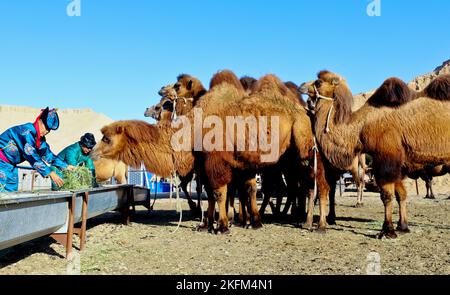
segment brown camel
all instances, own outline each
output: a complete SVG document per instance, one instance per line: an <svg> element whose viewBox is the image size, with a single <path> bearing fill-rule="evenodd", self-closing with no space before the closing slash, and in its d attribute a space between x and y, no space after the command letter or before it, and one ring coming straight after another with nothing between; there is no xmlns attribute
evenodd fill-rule
<svg viewBox="0 0 450 295"><path fill-rule="evenodd" d="M165 126L169 126L178 115L183 115L192 110L194 101L198 102L199 98L205 94L205 89L199 80L189 75L184 74L177 77L177 83L163 87L159 93L163 97L159 104L147 109L145 115L150 116L158 120L158 125ZM230 71L223 71L215 74L210 83L210 89L222 83L228 83L237 87L239 82L236 76ZM230 203L229 214L230 223L233 223L234 217L234 201L235 191L239 190L241 196L246 195L247 189L244 184L240 184L235 181L229 185L229 194L228 198ZM181 182L180 186L186 195L190 204L191 210L195 205L190 198L187 188L187 184L192 180L193 172L185 176L180 176ZM250 220L250 216L244 214L241 208L239 215L242 225L249 227L251 226ZM197 208L199 208L202 188L200 176L197 176L197 194L199 199ZM247 203L247 198L242 198L240 204L240 208L245 207ZM243 175L240 172L234 179L242 179ZM206 229L207 224L206 221L204 224ZM164 112L166 119L163 119ZM227 99L225 102L228 103Z"/></svg>
<svg viewBox="0 0 450 295"><path fill-rule="evenodd" d="M416 180L420 178L425 182L426 186L426 194L425 199L436 199L433 190L432 185L433 187L433 177L437 177L447 175L445 174L450 174L450 166L444 165L441 165L437 166L429 166L425 167L425 169L417 171L415 171L412 173L408 174L408 177Z"/></svg>
<svg viewBox="0 0 450 295"><path fill-rule="evenodd" d="M273 149L266 149L257 145L255 150L240 150L234 128L226 128L222 139L231 138L235 139L230 151L208 151L203 148L200 152L203 158L203 168L210 187L214 192L215 199L209 198L208 217L209 226L212 226L215 201L219 204L218 232L228 232L227 212L226 207L227 186L231 181L233 174L233 170L244 171L253 171L277 163L283 155L292 153L291 166L296 168L300 172L311 175L312 152L313 140L311 122L304 109L298 104L293 103L289 96L292 95L285 85L271 74L258 81L257 89L249 98L241 99L244 94L237 85L222 83L213 88L198 101L198 106L203 110L203 117L215 115L224 123L227 116L254 117L261 129L257 139L262 139L263 134L273 135L277 140L273 142ZM167 176L177 170L182 176L192 171L194 164L194 140L190 141L189 151L174 149L171 143L172 137L181 130L170 128L158 128L144 122L134 121L121 121L102 128L104 137L101 143L96 147L96 153L108 158L119 159L132 166L138 166L143 161L148 169L159 175ZM278 129L276 123L264 125L263 118L278 118ZM188 122L194 123L195 109L187 114ZM320 228L326 226L324 210L321 210ZM207 138L213 128L203 126L203 133ZM252 188L251 195L256 194L256 183L248 183L248 187ZM259 214L256 210L254 214L254 225L260 223ZM247 124L241 134L250 135L252 131ZM248 147L252 144L249 140L250 136L246 136L244 143ZM327 200L321 200L321 209L325 204ZM256 204L252 204L251 208L256 208ZM313 181L310 176L309 184ZM310 200L313 195L311 189ZM188 83L192 88L194 84Z"/></svg>
<svg viewBox="0 0 450 295"><path fill-rule="evenodd" d="M408 226L406 204L407 193L402 180L411 172L424 169L428 165L450 164L450 76L438 77L415 99L394 109L388 107L374 108L371 112L364 108L352 114L351 109L353 97L344 79L337 75L327 71L323 71L318 74L318 79L309 85L308 92L311 107L315 110L315 118L314 127L317 140L324 155L335 168L346 169L358 153L367 153L373 157L373 172L381 192L381 198L385 207L385 219L380 237L396 238L396 235L392 221L392 200L395 196L400 207L400 219L397 230L401 232L409 232Z"/></svg>
<svg viewBox="0 0 450 295"><path fill-rule="evenodd" d="M187 112L192 108L192 104L184 103L190 100L180 99L179 98L174 88L174 83L161 88L159 93L162 97L159 103L147 109L143 116L152 118L157 121L159 126L164 127L170 127L171 124L176 117L175 109L177 109L179 113L183 114ZM195 176L197 197L197 204L192 200L192 196L188 190L188 185L194 180L194 170L184 176L179 176L180 180L180 186L186 197L191 211L195 215L201 215L201 198L203 190L201 181L199 176ZM182 104L177 104L178 100L182 101Z"/></svg>

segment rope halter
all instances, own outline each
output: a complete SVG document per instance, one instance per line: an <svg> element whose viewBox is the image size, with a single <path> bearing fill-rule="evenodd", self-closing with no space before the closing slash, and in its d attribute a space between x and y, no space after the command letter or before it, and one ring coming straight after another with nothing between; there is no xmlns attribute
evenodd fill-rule
<svg viewBox="0 0 450 295"><path fill-rule="evenodd" d="M186 105L188 101L192 101L193 103L194 99L192 98L178 97L176 94L175 97L173 101L173 106L172 121L176 120L179 115L177 114L176 107L177 104L179 99L182 99Z"/></svg>
<svg viewBox="0 0 450 295"><path fill-rule="evenodd" d="M316 86L314 84L313 88L314 86L315 95L318 99L322 99L328 101L334 102L336 100L333 98L327 97L320 94ZM329 133L330 131L329 124L331 116L331 114L333 110L334 106L334 104L332 104L328 112L327 117L325 132L325 133Z"/></svg>

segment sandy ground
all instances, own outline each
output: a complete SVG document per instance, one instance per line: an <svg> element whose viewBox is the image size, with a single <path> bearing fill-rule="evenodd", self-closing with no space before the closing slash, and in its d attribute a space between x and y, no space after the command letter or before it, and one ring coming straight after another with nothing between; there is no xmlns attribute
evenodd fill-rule
<svg viewBox="0 0 450 295"><path fill-rule="evenodd" d="M411 233L399 236L397 240L379 240L375 237L381 227L383 215L383 207L377 194L367 193L364 208L354 208L355 193L349 192L337 198L338 225L330 227L326 234L299 229L293 221L285 220L277 221L267 212L263 229L255 230L233 227L230 235L219 236L195 231L198 220L192 219L189 211L184 211L182 223L178 231L172 234L178 223L175 201L157 200L154 211L150 213L140 207L132 226L120 225L121 219L119 213L109 213L89 221L87 247L79 257L81 274L366 274L368 270L389 274L450 274L450 206L449 193L439 195L436 201L425 200L421 197L411 196L408 204ZM65 249L49 238L42 238L0 252L0 274L58 274L77 273L77 258L70 264L63 257ZM187 204L183 201L183 209L188 210ZM395 218L398 218L398 211L395 207Z"/></svg>

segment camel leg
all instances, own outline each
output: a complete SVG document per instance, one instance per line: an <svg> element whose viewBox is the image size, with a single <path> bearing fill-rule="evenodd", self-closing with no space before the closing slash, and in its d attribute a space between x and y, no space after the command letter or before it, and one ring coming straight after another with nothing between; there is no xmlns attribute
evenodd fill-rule
<svg viewBox="0 0 450 295"><path fill-rule="evenodd" d="M395 189L396 199L399 205L400 218L398 224L397 231L401 232L402 233L409 233L410 231L408 227L407 212L407 192L402 181L400 181L395 184Z"/></svg>
<svg viewBox="0 0 450 295"><path fill-rule="evenodd" d="M202 198L203 189L202 188L202 183L200 177L198 175L195 177L196 183L196 191L197 195L198 203L197 205L199 209L200 209Z"/></svg>
<svg viewBox="0 0 450 295"><path fill-rule="evenodd" d="M428 199L435 199L434 192L433 194L432 187L432 177L428 176L424 179L425 181L427 190L427 194L425 198Z"/></svg>
<svg viewBox="0 0 450 295"><path fill-rule="evenodd" d="M355 158L355 162L352 164L352 168L351 173L356 185L357 189L357 202L355 206L357 208L363 207L362 198L362 190L361 186L362 184L360 176L359 163L358 158Z"/></svg>
<svg viewBox="0 0 450 295"><path fill-rule="evenodd" d="M321 189L325 189L326 192L328 192L329 202L329 212L327 218L327 223L330 225L335 225L336 223L336 215L335 210L336 202L335 204L336 185L336 181L332 179L331 183ZM326 196L324 196L320 198L326 198Z"/></svg>
<svg viewBox="0 0 450 295"><path fill-rule="evenodd" d="M306 217L306 221L302 224L302 228L305 229L312 231L313 230L313 226L314 208L314 198L315 198L314 194L314 190L309 190L308 193L308 208Z"/></svg>
<svg viewBox="0 0 450 295"><path fill-rule="evenodd" d="M217 233L223 234L227 234L230 232L228 226L228 219L226 207L227 199L227 185L225 185L220 188L215 190L214 191L214 197L219 207L219 217L218 222Z"/></svg>
<svg viewBox="0 0 450 295"><path fill-rule="evenodd" d="M228 201L227 204L228 208L227 209L227 215L229 222L229 223L231 227L234 223L234 206L236 190L234 184L230 184L228 187L227 196Z"/></svg>
<svg viewBox="0 0 450 295"><path fill-rule="evenodd" d="M249 198L248 193L244 184L239 184L238 193L240 203L239 210L239 220L242 227L246 228L250 226L251 222L251 217L249 213Z"/></svg>
<svg viewBox="0 0 450 295"><path fill-rule="evenodd" d="M392 220L392 204L393 198L395 194L395 183L388 183L386 184L380 185L380 189L381 193L380 195L384 205L385 209L385 218L382 230L378 236L380 239L384 237L389 238L396 238L397 236L395 232Z"/></svg>
<svg viewBox="0 0 450 295"><path fill-rule="evenodd" d="M215 204L216 200L215 202L214 194L211 190L207 188L206 190L208 199L208 208L206 214L206 219L204 215L201 223L197 226L197 230L200 231L208 230L209 233L212 233L214 230L214 224Z"/></svg>
<svg viewBox="0 0 450 295"><path fill-rule="evenodd" d="M198 211L196 210L197 208L195 203L192 199L190 194L187 189L187 187L190 181L192 181L193 175L193 173L190 173L184 177L180 177L181 182L180 185L180 186L186 197L187 198L190 209L193 215L197 215Z"/></svg>
<svg viewBox="0 0 450 295"><path fill-rule="evenodd" d="M271 195L268 193L264 193L263 201L260 208L259 212L262 217L265 213L267 206L269 203L271 199Z"/></svg>
<svg viewBox="0 0 450 295"><path fill-rule="evenodd" d="M295 214L296 210L297 210L295 202L296 196L297 198L298 188L298 183L297 178L296 178L294 173L290 171L286 171L285 174L286 183L287 187L287 199L282 215L287 215L290 209L290 208L292 204L292 210L291 212ZM281 207L281 199L280 202L277 201L277 208L278 206L278 202Z"/></svg>
<svg viewBox="0 0 450 295"><path fill-rule="evenodd" d="M250 208L252 220L252 224L251 228L255 229L259 229L263 226L261 221L261 217L258 209L257 202L257 185L256 178L252 178L252 179L246 181L245 185L247 189L247 193L249 197L250 201Z"/></svg>

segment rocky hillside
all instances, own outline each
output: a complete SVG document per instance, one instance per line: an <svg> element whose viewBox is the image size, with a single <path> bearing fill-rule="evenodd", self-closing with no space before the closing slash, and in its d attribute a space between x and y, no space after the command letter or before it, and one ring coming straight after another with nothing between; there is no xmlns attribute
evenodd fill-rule
<svg viewBox="0 0 450 295"><path fill-rule="evenodd" d="M84 109L80 110L76 109L67 109L58 111L60 118L60 128L56 131L51 133L47 136L47 140L52 148L53 152L57 153L67 146L79 140L79 139L84 133L89 132L93 133L98 141L101 139L101 135L100 128L113 122L114 121L105 115L97 113L89 109ZM10 127L30 122L33 122L40 112L40 110L35 108L19 106L0 105L0 133L1 133Z"/></svg>

